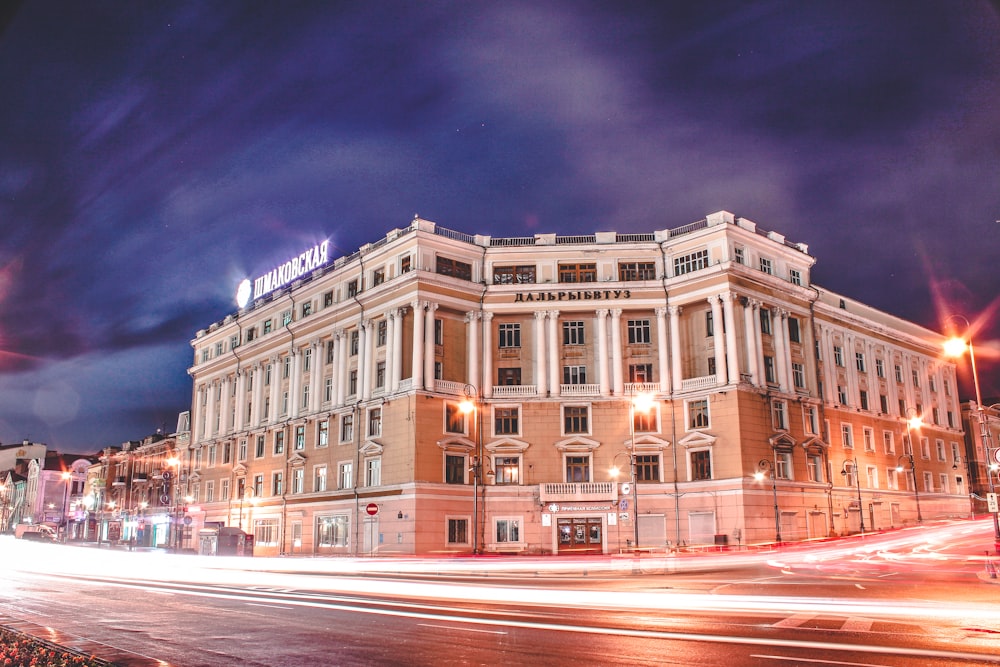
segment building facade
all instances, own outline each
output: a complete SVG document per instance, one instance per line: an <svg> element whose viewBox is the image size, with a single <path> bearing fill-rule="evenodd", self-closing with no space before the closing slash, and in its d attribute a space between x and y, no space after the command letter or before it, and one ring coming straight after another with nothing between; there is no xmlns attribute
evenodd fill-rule
<svg viewBox="0 0 1000 667"><path fill-rule="evenodd" d="M800 540L895 527L969 511L968 479L952 468L963 437L954 365L940 359L941 335L812 284L809 248L724 211L692 224L651 233L495 238L457 233L420 218L349 255L331 260L324 242L241 288L241 309L193 338L191 433L182 457L194 528L239 527L254 536L256 554L616 553L622 549Z"/></svg>

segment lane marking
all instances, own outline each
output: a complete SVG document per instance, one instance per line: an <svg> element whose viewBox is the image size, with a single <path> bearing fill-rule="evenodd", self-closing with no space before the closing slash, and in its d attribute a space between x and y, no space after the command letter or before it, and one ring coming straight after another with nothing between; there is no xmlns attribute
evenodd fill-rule
<svg viewBox="0 0 1000 667"><path fill-rule="evenodd" d="M465 628L448 625L443 625L423 623L417 623L418 626L461 631L483 633L487 634L506 635L510 633L504 631L486 630L474 628Z"/></svg>
<svg viewBox="0 0 1000 667"><path fill-rule="evenodd" d="M804 623L816 617L816 614L796 614L772 624L772 627L785 628L799 627Z"/></svg>

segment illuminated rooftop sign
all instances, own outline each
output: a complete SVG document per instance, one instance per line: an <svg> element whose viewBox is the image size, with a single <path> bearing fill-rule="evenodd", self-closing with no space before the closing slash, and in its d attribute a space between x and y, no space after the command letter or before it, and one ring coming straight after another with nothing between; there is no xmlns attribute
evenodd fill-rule
<svg viewBox="0 0 1000 667"><path fill-rule="evenodd" d="M301 277L326 264L329 260L329 241L323 241L255 279L251 285L250 279L245 279L239 284L236 297L239 307L243 308L251 299L255 300Z"/></svg>

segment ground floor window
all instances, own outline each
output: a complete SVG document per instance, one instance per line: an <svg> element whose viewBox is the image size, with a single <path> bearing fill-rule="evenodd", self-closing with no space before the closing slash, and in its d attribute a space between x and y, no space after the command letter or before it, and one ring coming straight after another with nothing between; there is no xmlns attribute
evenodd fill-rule
<svg viewBox="0 0 1000 667"><path fill-rule="evenodd" d="M274 546L278 545L279 535L279 527L277 519L259 519L254 522L254 534L255 544L261 546Z"/></svg>
<svg viewBox="0 0 1000 667"><path fill-rule="evenodd" d="M447 540L449 545L464 545L469 544L468 531L468 518L447 518L447 529L448 533Z"/></svg>
<svg viewBox="0 0 1000 667"><path fill-rule="evenodd" d="M320 547L348 547L349 525L349 517L346 515L334 515L317 517L317 545Z"/></svg>
<svg viewBox="0 0 1000 667"><path fill-rule="evenodd" d="M496 529L495 534L497 543L502 543L521 542L520 533L521 518L508 518L506 519L496 519Z"/></svg>

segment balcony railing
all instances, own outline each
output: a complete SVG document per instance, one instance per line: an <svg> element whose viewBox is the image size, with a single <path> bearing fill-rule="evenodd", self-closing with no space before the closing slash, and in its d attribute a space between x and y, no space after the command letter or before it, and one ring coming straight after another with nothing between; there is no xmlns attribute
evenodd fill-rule
<svg viewBox="0 0 1000 667"><path fill-rule="evenodd" d="M560 394L563 396L596 396L600 394L600 385L596 384L560 384Z"/></svg>
<svg viewBox="0 0 1000 667"><path fill-rule="evenodd" d="M617 485L613 482L597 482L595 483L551 483L541 484L539 490L540 503L553 502L613 501L617 499Z"/></svg>
<svg viewBox="0 0 1000 667"><path fill-rule="evenodd" d="M716 386L717 382L716 374L694 378L683 379L681 387L682 391L690 391L708 389Z"/></svg>
<svg viewBox="0 0 1000 667"><path fill-rule="evenodd" d="M519 397L534 396L538 393L535 385L493 385L493 398L502 398Z"/></svg>

